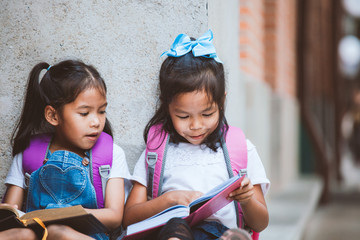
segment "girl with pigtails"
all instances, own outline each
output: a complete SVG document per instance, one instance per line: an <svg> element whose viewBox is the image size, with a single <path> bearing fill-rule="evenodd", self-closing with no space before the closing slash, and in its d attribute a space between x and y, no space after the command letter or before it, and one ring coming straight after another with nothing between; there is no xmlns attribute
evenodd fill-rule
<svg viewBox="0 0 360 240"><path fill-rule="evenodd" d="M60 208L81 204L88 213L92 214L110 230L118 229L122 223L123 211L125 200L125 187L124 182L129 177L129 173L124 152L119 146L113 143L111 126L106 116L106 109L108 104L106 96L107 91L106 84L96 69L92 66L76 60L66 60L52 66L44 62L38 64L31 70L26 91L24 104L21 115L12 136L12 149L13 161L5 181L7 188L3 202L27 211L50 208ZM104 233L99 233L88 236L76 231L68 226L58 225L47 226L48 234L48 239L109 239L108 235ZM96 186L97 165L108 166L107 178L101 178L100 187ZM107 165L101 165L102 156L108 154ZM43 155L39 154L41 146L44 151ZM45 71L41 79L40 74Z"/></svg>

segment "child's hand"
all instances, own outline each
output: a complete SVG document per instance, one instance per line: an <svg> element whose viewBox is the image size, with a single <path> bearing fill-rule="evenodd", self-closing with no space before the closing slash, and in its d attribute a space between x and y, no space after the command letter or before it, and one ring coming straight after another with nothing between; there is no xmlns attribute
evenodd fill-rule
<svg viewBox="0 0 360 240"><path fill-rule="evenodd" d="M255 193L254 188L249 178L245 177L242 181L240 187L229 194L228 199L237 201L242 204L246 204L254 195Z"/></svg>
<svg viewBox="0 0 360 240"><path fill-rule="evenodd" d="M183 205L187 206L193 201L203 195L203 193L198 191L197 191L177 190L175 191L171 191L164 194L168 200L171 204L172 205Z"/></svg>

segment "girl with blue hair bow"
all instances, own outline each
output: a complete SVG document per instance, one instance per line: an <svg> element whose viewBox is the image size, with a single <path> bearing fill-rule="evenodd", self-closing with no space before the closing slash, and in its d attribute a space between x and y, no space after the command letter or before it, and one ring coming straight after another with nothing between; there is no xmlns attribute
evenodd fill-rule
<svg viewBox="0 0 360 240"><path fill-rule="evenodd" d="M161 66L159 77L160 94L159 99L160 105L144 130L144 138L146 143L149 137L149 131L155 126L161 126L160 134L166 133L169 137L166 153L166 162L162 169L163 173L162 190L158 197L148 200L147 191L151 184L147 177L146 150L142 153L134 169L132 180L134 185L126 204L123 224L127 226L150 217L171 206L179 204L186 205L229 178L221 145L221 140L229 128L224 113L225 97L226 97L224 69L212 43L213 36L210 30L205 35L196 40L184 34L178 35L170 49L162 54L168 56ZM264 197L269 187L270 183L266 176L264 168L253 144L247 140L247 150L248 160L247 175L242 182L240 187L227 197L240 203L243 213L245 225L256 232L262 231L268 224L268 213ZM237 228L237 214L234 204L229 204L198 225L190 228L182 219L173 219L155 236L145 239L233 239L226 236L235 235L244 237L239 239L250 239L248 234L234 229L230 234L226 230Z"/></svg>

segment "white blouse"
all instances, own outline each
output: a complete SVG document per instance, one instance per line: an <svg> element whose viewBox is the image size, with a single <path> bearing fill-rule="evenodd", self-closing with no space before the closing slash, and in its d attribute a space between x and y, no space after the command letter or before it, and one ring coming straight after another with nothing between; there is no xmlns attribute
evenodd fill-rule
<svg viewBox="0 0 360 240"><path fill-rule="evenodd" d="M204 145L195 145L188 143L181 143L177 144L169 143L167 152L162 191L162 193L174 190L189 190L200 191L205 193L229 178L223 153L222 148L218 148L216 153ZM264 195L266 194L270 186L270 182L267 177L263 165L254 145L247 139L248 158L247 175L253 185L260 184ZM208 220L220 222L229 228L233 228L237 226L236 219L236 214L234 204L229 204L206 220ZM134 169L132 180L136 181L147 187L145 157L145 152L144 150Z"/></svg>

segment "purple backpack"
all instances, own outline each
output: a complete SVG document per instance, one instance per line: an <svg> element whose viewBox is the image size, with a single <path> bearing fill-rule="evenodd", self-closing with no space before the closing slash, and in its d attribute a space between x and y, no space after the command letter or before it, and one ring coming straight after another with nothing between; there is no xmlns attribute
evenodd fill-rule
<svg viewBox="0 0 360 240"><path fill-rule="evenodd" d="M104 203L106 182L107 182L112 164L113 152L113 139L109 134L102 132L96 143L90 151L90 163L91 165L90 169L91 173L90 175L96 194L98 208L104 208ZM48 134L40 134L32 137L29 146L24 150L23 155L23 162L22 162L25 175L28 176L42 166L44 163L46 155L52 135Z"/></svg>
<svg viewBox="0 0 360 240"><path fill-rule="evenodd" d="M162 191L163 175L163 171L166 160L166 156L169 139L169 134L164 131L161 124L152 126L149 130L146 148L146 165L148 177L148 183L147 194L149 199L155 198L160 195ZM229 177L239 174L244 176L247 172L247 147L245 135L240 128L229 126L226 136L222 139L221 143L225 159ZM235 207L238 213L237 218L238 227L244 227L242 210L238 202L234 201ZM259 233L253 231L251 239L256 240L259 238Z"/></svg>

